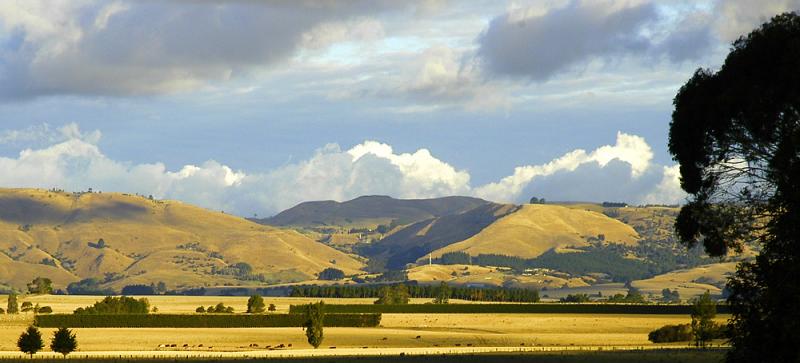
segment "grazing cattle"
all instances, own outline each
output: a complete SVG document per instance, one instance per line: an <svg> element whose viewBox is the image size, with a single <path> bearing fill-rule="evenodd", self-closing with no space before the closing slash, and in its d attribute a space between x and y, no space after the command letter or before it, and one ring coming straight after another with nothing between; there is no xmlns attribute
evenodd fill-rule
<svg viewBox="0 0 800 363"><path fill-rule="evenodd" d="M381 340L385 341L389 339L387 337L383 337Z"/></svg>
<svg viewBox="0 0 800 363"><path fill-rule="evenodd" d="M460 347L462 345L460 343L456 343L455 345L456 347Z"/></svg>
<svg viewBox="0 0 800 363"><path fill-rule="evenodd" d="M204 345L203 344L199 344L198 347L203 347Z"/></svg>
<svg viewBox="0 0 800 363"><path fill-rule="evenodd" d="M190 346L187 344L183 344L183 346L181 347L186 348Z"/></svg>
<svg viewBox="0 0 800 363"><path fill-rule="evenodd" d="M416 339L421 339L421 336L419 335L414 338Z"/></svg>
<svg viewBox="0 0 800 363"><path fill-rule="evenodd" d="M177 344L171 344L170 347L177 347Z"/></svg>
<svg viewBox="0 0 800 363"><path fill-rule="evenodd" d="M334 346L330 346L329 349L336 349L336 347Z"/></svg>
<svg viewBox="0 0 800 363"><path fill-rule="evenodd" d="M468 342L467 347L471 347L474 345L470 343L469 344Z"/></svg>
<svg viewBox="0 0 800 363"><path fill-rule="evenodd" d="M290 343L289 342L288 347L292 347L292 344Z"/></svg>

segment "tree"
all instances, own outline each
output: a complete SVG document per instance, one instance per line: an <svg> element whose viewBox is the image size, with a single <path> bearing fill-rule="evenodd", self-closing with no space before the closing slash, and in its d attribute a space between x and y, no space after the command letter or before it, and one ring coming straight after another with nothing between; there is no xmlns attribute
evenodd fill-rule
<svg viewBox="0 0 800 363"><path fill-rule="evenodd" d="M451 293L451 290L449 286L446 282L442 281L439 286L437 290L437 294L433 301L434 304L448 304Z"/></svg>
<svg viewBox="0 0 800 363"><path fill-rule="evenodd" d="M19 308L17 300L17 295L13 292L8 295L7 308L6 310L8 314L16 314L19 312Z"/></svg>
<svg viewBox="0 0 800 363"><path fill-rule="evenodd" d="M696 346L705 348L707 343L714 338L715 324L713 320L716 315L716 303L711 300L709 292L707 290L701 297L696 298L692 306L691 312L692 324L691 322L692 333Z"/></svg>
<svg viewBox="0 0 800 363"><path fill-rule="evenodd" d="M48 278L36 277L32 282L27 285L28 289L31 294L51 294L53 290L52 285L52 281Z"/></svg>
<svg viewBox="0 0 800 363"><path fill-rule="evenodd" d="M32 310L33 310L33 305L31 302L27 301L26 301L21 304L21 311L24 312L28 312Z"/></svg>
<svg viewBox="0 0 800 363"><path fill-rule="evenodd" d="M306 305L305 316L305 322L303 326L309 343L316 349L322 343L323 339L324 304L321 300L320 302Z"/></svg>
<svg viewBox="0 0 800 363"><path fill-rule="evenodd" d="M21 334L18 340L17 345L20 351L27 354L31 355L31 359L34 354L41 350L44 346L40 332L37 328L33 326L29 326L26 331Z"/></svg>
<svg viewBox="0 0 800 363"><path fill-rule="evenodd" d="M325 269L319 273L319 279L322 280L339 280L344 279L345 275L343 271L335 268L327 268Z"/></svg>
<svg viewBox="0 0 800 363"><path fill-rule="evenodd" d="M700 242L711 256L724 256L731 250L739 253L747 243L759 244L760 254L751 262L741 262L728 284L730 293L728 300L732 315L728 328L732 346L727 356L728 362L797 362L800 358L800 311L793 303L800 294L800 138L800 32L800 15L787 13L775 17L752 32L736 41L719 71L698 69L675 96L668 148L680 166L681 186L689 195L688 203L682 207L675 224L679 238L690 247Z"/></svg>
<svg viewBox="0 0 800 363"><path fill-rule="evenodd" d="M117 297L108 296L91 306L78 308L73 312L76 314L146 314L151 311L149 302L146 298L134 299L135 298L125 296Z"/></svg>
<svg viewBox="0 0 800 363"><path fill-rule="evenodd" d="M253 295L248 299L247 306L247 313L263 313L265 310L265 304L263 298L259 295Z"/></svg>
<svg viewBox="0 0 800 363"><path fill-rule="evenodd" d="M69 328L63 327L55 331L52 339L50 345L51 350L55 352L61 353L66 358L67 355L77 349L77 344L76 335Z"/></svg>
<svg viewBox="0 0 800 363"><path fill-rule="evenodd" d="M679 292L677 289L673 290L668 289L670 288L666 288L662 290L662 299L664 302L671 303L680 303L681 301Z"/></svg>
<svg viewBox="0 0 800 363"><path fill-rule="evenodd" d="M121 291L122 295L155 295L155 285L133 284L135 285L125 285Z"/></svg>
<svg viewBox="0 0 800 363"><path fill-rule="evenodd" d="M268 307L268 311L272 312L276 311L276 307L275 304L271 303L270 303Z"/></svg>

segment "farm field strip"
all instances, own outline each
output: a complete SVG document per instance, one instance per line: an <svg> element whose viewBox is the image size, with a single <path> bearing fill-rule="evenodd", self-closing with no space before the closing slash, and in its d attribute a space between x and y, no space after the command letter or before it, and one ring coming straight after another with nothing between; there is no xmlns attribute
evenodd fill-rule
<svg viewBox="0 0 800 363"><path fill-rule="evenodd" d="M516 353L561 352L575 351L586 352L631 351L658 350L695 350L684 346L653 345L636 347L628 346L615 347L603 346L559 347L450 347L361 349L357 348L331 349L262 350L242 352L204 352L182 351L110 351L76 352L70 355L70 359L113 358L123 359L130 358L149 358L153 359L164 358L178 359L185 358L217 358L221 359L240 358L250 359L257 358L327 357L385 356L416 356L439 355L445 354L452 355L485 354L490 353ZM19 352L0 351L0 359L26 359L29 357ZM37 353L37 358L62 358L60 354L52 352Z"/></svg>

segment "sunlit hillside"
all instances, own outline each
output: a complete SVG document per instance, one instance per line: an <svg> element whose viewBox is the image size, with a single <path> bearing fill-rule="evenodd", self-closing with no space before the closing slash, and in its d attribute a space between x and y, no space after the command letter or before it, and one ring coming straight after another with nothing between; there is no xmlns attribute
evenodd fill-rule
<svg viewBox="0 0 800 363"><path fill-rule="evenodd" d="M27 189L0 189L0 283L22 288L36 276L52 278L57 288L86 277L93 277L116 289L128 284L164 282L171 288L295 281L308 279L327 267L336 267L348 273L354 273L363 266L361 262L343 253L321 244L295 231L260 225L239 217L200 208L174 201L161 201L133 195L112 193L72 193Z"/></svg>
<svg viewBox="0 0 800 363"><path fill-rule="evenodd" d="M604 239L604 241L634 246L639 238L638 233L630 226L596 212L554 205L526 204L521 209L498 220L475 235L463 241L449 245L433 252L433 258L449 252L464 252L474 256L481 254L498 254L528 258L534 258L551 249L587 246L590 238Z"/></svg>

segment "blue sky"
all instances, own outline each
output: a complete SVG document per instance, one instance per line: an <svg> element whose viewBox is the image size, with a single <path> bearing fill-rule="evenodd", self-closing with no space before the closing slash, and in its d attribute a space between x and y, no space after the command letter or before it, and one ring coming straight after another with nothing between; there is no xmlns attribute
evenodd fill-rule
<svg viewBox="0 0 800 363"><path fill-rule="evenodd" d="M151 2L150 1L5 1L0 6L0 187L52 187L132 192L180 200L244 215L268 215L308 199L344 200L363 194L385 194L408 199L456 194L473 195L503 202L521 202L536 194L551 200L624 200L635 203L675 203L683 200L676 169L665 147L673 95L697 67L718 67L733 40L779 12L796 9L800 2L791 0L749 1L544 0L538 1L311 1Z"/></svg>

